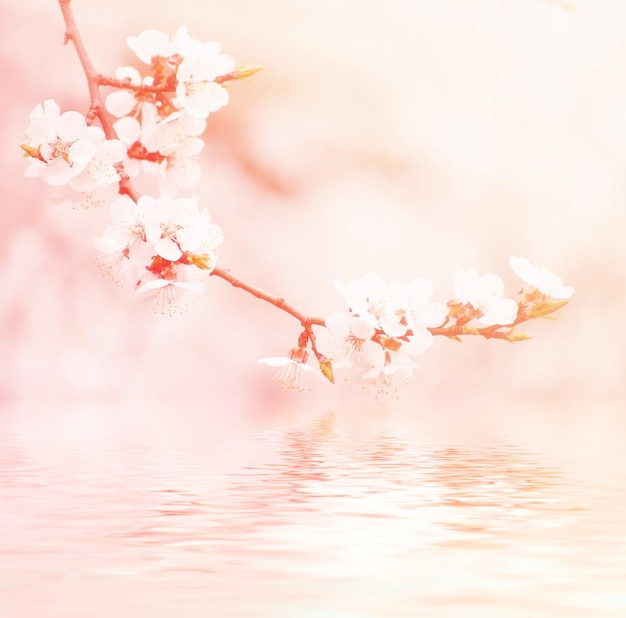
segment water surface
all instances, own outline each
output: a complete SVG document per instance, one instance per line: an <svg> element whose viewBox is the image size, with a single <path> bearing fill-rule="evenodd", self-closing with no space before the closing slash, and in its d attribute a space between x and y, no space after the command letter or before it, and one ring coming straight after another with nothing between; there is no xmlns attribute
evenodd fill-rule
<svg viewBox="0 0 626 618"><path fill-rule="evenodd" d="M565 616L597 618L626 616L626 423L623 402L592 400L581 402L403 402L390 410L371 406L337 409L319 402L259 414L231 402L141 401L6 402L0 409L0 614L9 618L243 617L356 618L414 616L464 618Z"/></svg>

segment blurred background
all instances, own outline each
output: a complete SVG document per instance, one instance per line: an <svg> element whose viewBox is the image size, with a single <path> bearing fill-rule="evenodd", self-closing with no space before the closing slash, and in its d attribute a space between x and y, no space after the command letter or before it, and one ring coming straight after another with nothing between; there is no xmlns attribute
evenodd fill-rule
<svg viewBox="0 0 626 618"><path fill-rule="evenodd" d="M321 316L345 308L331 281L373 270L389 280L425 276L434 282L437 301L451 298L454 272L463 265L502 275L511 295L521 287L506 264L510 254L542 262L577 290L557 321L530 322L525 330L535 338L515 345L497 341L436 341L401 397L433 396L556 397L613 397L625 395L625 338L619 326L626 300L626 174L626 4L618 0L573 0L570 4L536 0L269 0L259 3L230 0L155 2L145 0L73 0L74 14L97 69L110 75L118 65L136 63L124 41L150 27L173 33L182 24L198 39L216 41L240 63L265 67L251 82L231 85L231 104L209 118L198 195L226 234L219 264L240 278L280 295L305 312ZM25 165L19 147L30 110L39 102L52 97L65 109L88 110L87 87L73 47L63 45L64 24L55 0L0 5L0 59L4 85L0 92L2 189L0 259L0 395L9 396L203 397L236 395L252 401L292 401L309 397L357 397L360 390L312 383L312 393L283 395L259 357L285 355L296 342L300 326L290 317L215 278L186 313L169 318L154 314L149 303L136 301L132 290L116 287L98 273L91 241L107 223L107 211L79 212L51 206L41 182L23 177Z"/></svg>

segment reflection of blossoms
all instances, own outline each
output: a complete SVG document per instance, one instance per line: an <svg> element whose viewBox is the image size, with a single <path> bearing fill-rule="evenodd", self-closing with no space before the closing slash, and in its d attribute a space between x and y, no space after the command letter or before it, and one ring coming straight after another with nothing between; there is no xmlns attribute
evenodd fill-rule
<svg viewBox="0 0 626 618"><path fill-rule="evenodd" d="M564 300L570 298L574 293L574 288L570 286L565 286L559 277L538 264L531 264L527 259L511 256L509 260L509 264L517 276L526 282L525 292L530 295L536 290L548 297L559 300Z"/></svg>
<svg viewBox="0 0 626 618"><path fill-rule="evenodd" d="M111 205L110 214L114 225L109 227L93 243L103 253L99 261L106 274L116 279L134 277L137 290L140 295L156 296L158 311L172 314L178 309L181 295L186 291L199 292L204 289L203 276L210 273L216 266L218 251L224 237L220 227L212 223L207 209L198 209L196 199L163 197L157 199L145 195L136 202L127 197L121 197Z"/></svg>

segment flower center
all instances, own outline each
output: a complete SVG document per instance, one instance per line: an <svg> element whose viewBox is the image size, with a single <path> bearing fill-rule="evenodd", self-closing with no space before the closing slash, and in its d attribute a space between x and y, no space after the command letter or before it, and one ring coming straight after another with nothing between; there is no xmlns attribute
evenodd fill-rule
<svg viewBox="0 0 626 618"><path fill-rule="evenodd" d="M70 161L69 154L70 148L72 144L60 139L56 140L48 144L49 150L49 160L60 158L64 160L69 166L72 166L72 162Z"/></svg>

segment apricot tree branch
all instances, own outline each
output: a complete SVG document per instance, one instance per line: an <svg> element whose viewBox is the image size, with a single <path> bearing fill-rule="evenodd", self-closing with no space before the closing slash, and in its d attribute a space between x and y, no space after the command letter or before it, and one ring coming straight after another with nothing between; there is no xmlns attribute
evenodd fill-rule
<svg viewBox="0 0 626 618"><path fill-rule="evenodd" d="M97 116L107 139L117 139L117 137L110 114L106 111L99 88L100 76L95 69L80 35L70 5L72 0L58 0L65 24L66 29L64 43L72 42L76 51L87 81L90 97L90 109L86 117L89 125ZM116 168L120 176L119 187L120 194L127 195L136 202L140 195L133 186L121 163Z"/></svg>
<svg viewBox="0 0 626 618"><path fill-rule="evenodd" d="M228 270L220 268L215 268L210 275L219 277L227 281L234 287L242 289L255 297L265 301L275 306L296 318L306 329L310 329L314 325L325 326L325 322L322 318L308 316L291 305L286 302L284 298L273 295L256 286L246 283L235 277Z"/></svg>

